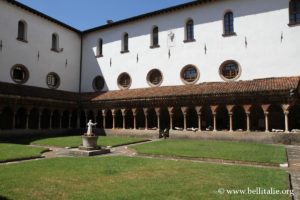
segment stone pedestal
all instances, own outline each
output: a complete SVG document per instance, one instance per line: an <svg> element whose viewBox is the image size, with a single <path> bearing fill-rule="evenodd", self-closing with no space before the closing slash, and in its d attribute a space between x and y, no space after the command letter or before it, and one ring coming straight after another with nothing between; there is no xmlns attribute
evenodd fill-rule
<svg viewBox="0 0 300 200"><path fill-rule="evenodd" d="M101 147L97 145L98 136L87 136L83 135L82 138L82 146L79 146L80 151L81 150L85 150L89 151L92 150L96 150L101 149Z"/></svg>

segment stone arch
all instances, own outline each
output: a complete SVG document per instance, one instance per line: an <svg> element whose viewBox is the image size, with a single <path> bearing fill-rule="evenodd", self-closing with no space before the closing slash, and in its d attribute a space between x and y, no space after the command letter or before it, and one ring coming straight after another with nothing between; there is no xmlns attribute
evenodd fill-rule
<svg viewBox="0 0 300 200"><path fill-rule="evenodd" d="M125 119L125 123L126 129L133 129L134 127L134 120L133 113L131 109L128 109L126 112Z"/></svg>
<svg viewBox="0 0 300 200"><path fill-rule="evenodd" d="M180 107L174 107L173 112L173 126L176 127L180 128L184 128L184 119L182 111Z"/></svg>
<svg viewBox="0 0 300 200"><path fill-rule="evenodd" d="M189 107L187 111L187 128L193 128L198 127L198 117L195 107Z"/></svg>
<svg viewBox="0 0 300 200"><path fill-rule="evenodd" d="M115 114L115 128L123 128L123 118L122 113L120 109L116 109Z"/></svg>
<svg viewBox="0 0 300 200"><path fill-rule="evenodd" d="M289 116L288 114L289 120L289 129L291 130L296 129L300 129L300 105L294 105L289 108Z"/></svg>
<svg viewBox="0 0 300 200"><path fill-rule="evenodd" d="M271 105L268 110L269 114L268 116L269 124L269 128L270 130L274 129L278 129L285 130L285 126L284 121L285 123L284 115L283 111L280 105Z"/></svg>
<svg viewBox="0 0 300 200"><path fill-rule="evenodd" d="M13 116L14 116L12 108L8 107L5 107L2 111L2 113L0 119L1 119L0 121L1 129L13 129Z"/></svg>
<svg viewBox="0 0 300 200"><path fill-rule="evenodd" d="M109 110L107 110L105 119L106 127L106 128L111 129L112 129L113 125L113 119L112 112L109 108Z"/></svg>
<svg viewBox="0 0 300 200"><path fill-rule="evenodd" d="M29 117L28 121L29 129L38 129L39 127L39 110L36 108L32 108L30 112L28 117Z"/></svg>
<svg viewBox="0 0 300 200"><path fill-rule="evenodd" d="M42 112L41 121L41 128L44 129L49 129L50 127L50 111L48 109L44 109Z"/></svg>
<svg viewBox="0 0 300 200"><path fill-rule="evenodd" d="M26 128L27 116L27 112L25 108L22 107L18 109L15 116L15 128L18 129L24 129Z"/></svg>
<svg viewBox="0 0 300 200"><path fill-rule="evenodd" d="M71 119L71 128L77 128L77 123L78 115L78 111L77 110L73 110L71 114L72 114Z"/></svg>
<svg viewBox="0 0 300 200"><path fill-rule="evenodd" d="M147 115L148 121L148 128L150 129L156 127L158 127L157 122L157 118L156 113L154 108L149 108L148 111L148 117Z"/></svg>
<svg viewBox="0 0 300 200"><path fill-rule="evenodd" d="M56 129L60 128L60 122L61 124L60 115L60 111L58 110L54 110L53 114L52 115L52 123L51 127L54 129Z"/></svg>
<svg viewBox="0 0 300 200"><path fill-rule="evenodd" d="M143 109L138 108L136 111L136 125L137 129L144 129L145 127L145 117Z"/></svg>
<svg viewBox="0 0 300 200"><path fill-rule="evenodd" d="M261 106L257 105L252 105L250 109L250 130L255 131L264 131L265 129L265 119L264 112Z"/></svg>
<svg viewBox="0 0 300 200"><path fill-rule="evenodd" d="M164 107L160 109L160 129L170 129L170 118L168 110L166 107Z"/></svg>
<svg viewBox="0 0 300 200"><path fill-rule="evenodd" d="M97 110L96 113L97 111L96 115L97 113L96 118L96 123L97 123L96 127L99 128L103 128L103 121L102 110Z"/></svg>
<svg viewBox="0 0 300 200"><path fill-rule="evenodd" d="M69 120L70 112L66 110L64 111L63 112L61 122L61 127L64 128L69 128Z"/></svg>
<svg viewBox="0 0 300 200"><path fill-rule="evenodd" d="M247 128L247 120L245 111L243 107L241 106L234 106L234 108L232 110L232 114L233 130L246 130Z"/></svg>
<svg viewBox="0 0 300 200"><path fill-rule="evenodd" d="M87 123L87 119L85 111L82 110L80 113L80 128L85 128Z"/></svg>
<svg viewBox="0 0 300 200"><path fill-rule="evenodd" d="M228 111L226 107L222 105L218 106L218 107L216 111L216 120L217 130L229 130L229 116Z"/></svg>
<svg viewBox="0 0 300 200"><path fill-rule="evenodd" d="M213 117L211 108L208 106L203 106L201 110L201 129L205 130L210 127L213 128Z"/></svg>

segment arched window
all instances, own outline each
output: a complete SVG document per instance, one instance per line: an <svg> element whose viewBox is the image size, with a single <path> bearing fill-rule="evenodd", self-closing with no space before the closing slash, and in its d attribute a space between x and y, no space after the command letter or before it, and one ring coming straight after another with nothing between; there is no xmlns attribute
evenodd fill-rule
<svg viewBox="0 0 300 200"><path fill-rule="evenodd" d="M103 54L103 42L102 38L100 38L98 39L97 50L97 57L102 57L103 56L102 52Z"/></svg>
<svg viewBox="0 0 300 200"><path fill-rule="evenodd" d="M152 45L151 43L151 48L159 47L159 37L158 33L159 35L159 30L157 26L155 26L154 28L153 26L151 37L151 41Z"/></svg>
<svg viewBox="0 0 300 200"><path fill-rule="evenodd" d="M224 35L230 35L234 34L234 21L233 12L229 11L230 12L226 12L224 16Z"/></svg>
<svg viewBox="0 0 300 200"><path fill-rule="evenodd" d="M196 40L194 38L194 23L192 19L189 19L186 23L185 29L186 29L185 31L186 35L185 42L188 42Z"/></svg>
<svg viewBox="0 0 300 200"><path fill-rule="evenodd" d="M24 42L27 42L27 25L25 21L19 21L18 24L18 34L17 39Z"/></svg>
<svg viewBox="0 0 300 200"><path fill-rule="evenodd" d="M128 37L129 39L128 33L124 33L123 35L122 42L122 48L121 53L125 53L130 51L129 50L128 45L129 47L128 42Z"/></svg>
<svg viewBox="0 0 300 200"><path fill-rule="evenodd" d="M59 52L59 38L58 34L54 33L52 35L52 46L51 50L58 52Z"/></svg>
<svg viewBox="0 0 300 200"><path fill-rule="evenodd" d="M295 24L299 24L300 22L300 0L291 0L289 4L289 13L290 23L291 25Z"/></svg>

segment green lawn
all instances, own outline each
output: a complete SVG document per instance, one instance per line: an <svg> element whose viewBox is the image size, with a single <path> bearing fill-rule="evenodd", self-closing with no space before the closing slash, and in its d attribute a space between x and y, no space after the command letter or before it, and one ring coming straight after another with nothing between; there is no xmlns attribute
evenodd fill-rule
<svg viewBox="0 0 300 200"><path fill-rule="evenodd" d="M195 157L207 158L220 159L230 160L245 161L265 163L272 163L276 164L285 163L286 159L285 148L282 146L278 146L262 144L245 143L241 142L218 141L214 141L184 140L174 140L171 139L167 140L163 140L134 146L133 148L137 150L139 153L161 155L172 156Z"/></svg>
<svg viewBox="0 0 300 200"><path fill-rule="evenodd" d="M18 159L23 159L40 156L42 152L46 150L45 148L37 148L23 145L13 144L0 143L0 160L1 162L13 160Z"/></svg>
<svg viewBox="0 0 300 200"><path fill-rule="evenodd" d="M210 164L202 164L185 161L170 161L157 159L153 159L130 157L117 157L61 158L48 159L10 165L0 165L0 196L12 199L21 199L40 200L47 199L51 200L64 199L86 200L101 199L109 200L122 199L134 200L147 199L155 200L170 199L197 199L214 200L218 199L233 200L269 200L289 200L289 195L238 195L220 194L216 191L220 188L229 189L254 189L257 187L264 189L274 188L279 190L288 189L288 176L286 172L280 169L272 169L248 167L230 166Z"/></svg>
<svg viewBox="0 0 300 200"><path fill-rule="evenodd" d="M48 146L67 147L77 147L82 144L82 141L81 136L69 136L65 137L58 137L42 139L33 141L32 144L43 145ZM105 146L112 146L119 145L136 142L143 141L145 141L145 139L139 138L130 137L114 136L99 136L98 141L98 145Z"/></svg>

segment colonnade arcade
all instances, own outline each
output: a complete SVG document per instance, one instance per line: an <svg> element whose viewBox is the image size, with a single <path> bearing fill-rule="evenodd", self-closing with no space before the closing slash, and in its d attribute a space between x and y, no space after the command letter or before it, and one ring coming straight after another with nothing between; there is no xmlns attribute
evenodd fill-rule
<svg viewBox="0 0 300 200"><path fill-rule="evenodd" d="M288 132L293 129L300 129L300 105L280 104L282 105L264 104L262 105L223 105L201 106L162 107L148 108L133 108L127 109L123 108L109 109L85 110L69 110L29 107L23 107L13 108L8 106L0 108L0 129L60 129L85 128L88 120L97 121L97 128L114 129L172 129L188 130L192 128L196 128L200 131L209 129L215 131L271 131L272 129L281 130Z"/></svg>

